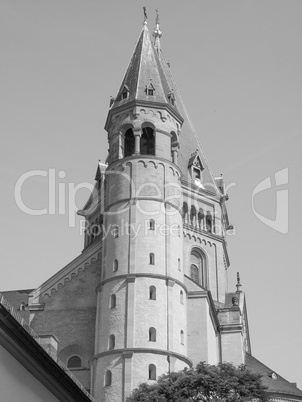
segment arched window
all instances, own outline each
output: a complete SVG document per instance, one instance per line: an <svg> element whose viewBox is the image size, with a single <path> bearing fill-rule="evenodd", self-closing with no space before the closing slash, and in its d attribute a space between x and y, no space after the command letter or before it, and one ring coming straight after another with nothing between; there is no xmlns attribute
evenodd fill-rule
<svg viewBox="0 0 302 402"><path fill-rule="evenodd" d="M180 332L180 340L182 345L184 345L184 332L182 329Z"/></svg>
<svg viewBox="0 0 302 402"><path fill-rule="evenodd" d="M118 270L118 260L116 259L114 259L113 264L113 272L117 272Z"/></svg>
<svg viewBox="0 0 302 402"><path fill-rule="evenodd" d="M202 209L200 207L198 214L198 225L200 229L203 229L204 223L203 224L204 217L204 213Z"/></svg>
<svg viewBox="0 0 302 402"><path fill-rule="evenodd" d="M181 271L181 261L179 257L178 260L178 270Z"/></svg>
<svg viewBox="0 0 302 402"><path fill-rule="evenodd" d="M152 218L149 222L149 230L155 230L155 222Z"/></svg>
<svg viewBox="0 0 302 402"><path fill-rule="evenodd" d="M107 370L105 374L105 378L104 383L105 386L110 386L112 382L112 372L109 370Z"/></svg>
<svg viewBox="0 0 302 402"><path fill-rule="evenodd" d="M115 335L110 335L109 338L109 349L114 349L115 347Z"/></svg>
<svg viewBox="0 0 302 402"><path fill-rule="evenodd" d="M126 132L125 134L124 141L124 157L130 156L134 154L135 150L135 139L133 131L130 127Z"/></svg>
<svg viewBox="0 0 302 402"><path fill-rule="evenodd" d="M149 256L149 263L150 265L154 265L155 263L155 258L154 253L150 253Z"/></svg>
<svg viewBox="0 0 302 402"><path fill-rule="evenodd" d="M149 329L149 341L152 342L156 342L156 329L152 327L150 328Z"/></svg>
<svg viewBox="0 0 302 402"><path fill-rule="evenodd" d="M114 294L113 293L110 297L110 308L112 309L116 307L116 295Z"/></svg>
<svg viewBox="0 0 302 402"><path fill-rule="evenodd" d="M207 212L206 219L206 229L208 232L212 232L212 216L210 212Z"/></svg>
<svg viewBox="0 0 302 402"><path fill-rule="evenodd" d="M155 155L155 141L154 130L150 127L144 127L142 130L142 134L140 140L140 153L143 155Z"/></svg>
<svg viewBox="0 0 302 402"><path fill-rule="evenodd" d="M67 363L67 367L71 369L76 368L80 368L82 365L81 358L78 356L74 356L70 357Z"/></svg>
<svg viewBox="0 0 302 402"><path fill-rule="evenodd" d="M190 275L192 280L197 283L203 287L206 287L206 269L205 258L201 250L195 248L191 251L190 260Z"/></svg>
<svg viewBox="0 0 302 402"><path fill-rule="evenodd" d="M149 291L149 299L152 300L156 300L156 287L154 286L150 286Z"/></svg>
<svg viewBox="0 0 302 402"><path fill-rule="evenodd" d="M180 303L184 304L183 303L183 292L181 289L180 294Z"/></svg>
<svg viewBox="0 0 302 402"><path fill-rule="evenodd" d="M149 371L148 375L148 379L151 380L156 380L156 366L154 364L150 364L148 370Z"/></svg>
<svg viewBox="0 0 302 402"><path fill-rule="evenodd" d="M185 223L187 220L188 208L188 204L185 202L183 202L183 219Z"/></svg>
<svg viewBox="0 0 302 402"><path fill-rule="evenodd" d="M193 205L191 205L190 215L190 219L191 225L194 225L196 221L196 207Z"/></svg>

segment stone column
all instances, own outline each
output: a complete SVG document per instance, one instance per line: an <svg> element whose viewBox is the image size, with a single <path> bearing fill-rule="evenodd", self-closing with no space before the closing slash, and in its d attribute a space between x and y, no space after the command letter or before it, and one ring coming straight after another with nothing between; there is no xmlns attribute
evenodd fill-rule
<svg viewBox="0 0 302 402"><path fill-rule="evenodd" d="M139 127L140 128L136 128L133 130L135 139L135 155L141 154L140 153L140 142L141 132L141 128Z"/></svg>
<svg viewBox="0 0 302 402"><path fill-rule="evenodd" d="M172 162L175 164L177 164L178 156L179 143L178 142L174 142L172 145Z"/></svg>

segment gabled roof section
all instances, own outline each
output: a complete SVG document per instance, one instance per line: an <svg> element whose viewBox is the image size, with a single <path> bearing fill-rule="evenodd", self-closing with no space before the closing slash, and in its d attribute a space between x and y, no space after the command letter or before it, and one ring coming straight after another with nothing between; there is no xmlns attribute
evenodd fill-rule
<svg viewBox="0 0 302 402"><path fill-rule="evenodd" d="M114 101L111 109L128 103L135 100L147 101L165 104L170 104L168 96L172 92L173 88L169 86L168 82L159 59L158 54L153 45L146 22L145 22L132 56L123 80L117 95ZM145 89L151 85L154 89L153 95L149 95ZM123 98L123 93L126 87L129 91L127 98ZM173 107L177 111L176 103Z"/></svg>
<svg viewBox="0 0 302 402"><path fill-rule="evenodd" d="M285 379L268 367L251 355L246 352L245 359L245 364L247 368L262 375L262 380L263 384L267 386L269 393L277 394L286 395L286 396L291 395L295 397L295 400L302 400L302 391L293 384Z"/></svg>
<svg viewBox="0 0 302 402"><path fill-rule="evenodd" d="M199 169L203 170L204 168L201 162L201 160L198 153L198 148L191 156L188 163L188 165L189 169L192 165L199 168Z"/></svg>

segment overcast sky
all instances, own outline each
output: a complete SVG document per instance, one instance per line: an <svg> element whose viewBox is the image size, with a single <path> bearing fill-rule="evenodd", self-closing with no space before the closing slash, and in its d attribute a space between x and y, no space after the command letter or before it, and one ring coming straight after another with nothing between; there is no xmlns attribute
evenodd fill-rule
<svg viewBox="0 0 302 402"><path fill-rule="evenodd" d="M78 255L83 247L83 239L79 233L79 218L74 228L69 228L68 206L65 214L58 214L58 199L65 194L68 202L68 183L93 183L98 159L106 160L108 146L106 133L103 129L108 111L110 95L116 95L142 26L143 18L142 6L147 5L149 30L154 30L155 7L159 7L162 35L161 44L214 174L224 173L226 184L230 186L228 207L230 219L237 231L227 238L231 265L229 269L229 291L235 290L237 270L246 294L253 354L278 373L302 387L301 258L301 204L302 64L302 0L237 0L155 1L37 0L0 0L1 94L0 98L1 156L1 199L2 227L1 290L35 288ZM26 172L38 169L40 175L28 179L22 188L22 200L30 209L52 209L48 194L49 168L56 178L56 213L34 216L22 212L16 203L14 193L16 182ZM88 196L88 190L80 190L77 196L77 207L81 209ZM257 185L267 178L265 183L254 196L254 213L252 207L252 194ZM288 219L288 234L286 228L287 216L286 199L287 193L289 198ZM275 175L279 172L282 183L276 187ZM271 188L266 184L271 177Z"/></svg>

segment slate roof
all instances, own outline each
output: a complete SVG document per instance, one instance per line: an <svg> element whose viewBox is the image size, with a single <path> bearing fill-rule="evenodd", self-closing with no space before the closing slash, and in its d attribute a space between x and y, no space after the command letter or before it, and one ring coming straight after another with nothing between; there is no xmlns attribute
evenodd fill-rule
<svg viewBox="0 0 302 402"><path fill-rule="evenodd" d="M154 47L150 37L149 31L146 24L144 25L129 64L116 98L111 109L126 104L134 100L139 100L169 104L168 96L171 90L160 63L157 52ZM148 96L146 89L150 82L154 88L154 96ZM121 95L125 87L129 91L129 95L127 99L122 99Z"/></svg>
<svg viewBox="0 0 302 402"><path fill-rule="evenodd" d="M197 151L204 169L202 173L204 188L214 194L220 194L219 190L203 151L197 135L186 110L184 103L168 65L161 50L156 50L151 40L149 32L146 24L144 24L137 43L116 98L113 103L111 110L136 100L161 103L166 104L173 108L184 120L179 138L180 147L178 157L178 165L182 171L184 180L188 182L192 182L190 171L188 164L191 157ZM155 89L153 98L147 95L146 88L151 82ZM121 95L125 86L129 91L128 99L122 99ZM171 106L168 97L172 91L175 98L175 105Z"/></svg>
<svg viewBox="0 0 302 402"><path fill-rule="evenodd" d="M302 400L302 391L294 384L288 381L258 360L254 357L247 353L246 352L245 362L246 366L251 370L256 372L262 375L262 380L264 385L268 386L268 392L274 394L280 394L280 396L287 397L287 399L289 395L293 396L297 400ZM277 375L277 379L273 379L272 376L273 372Z"/></svg>

